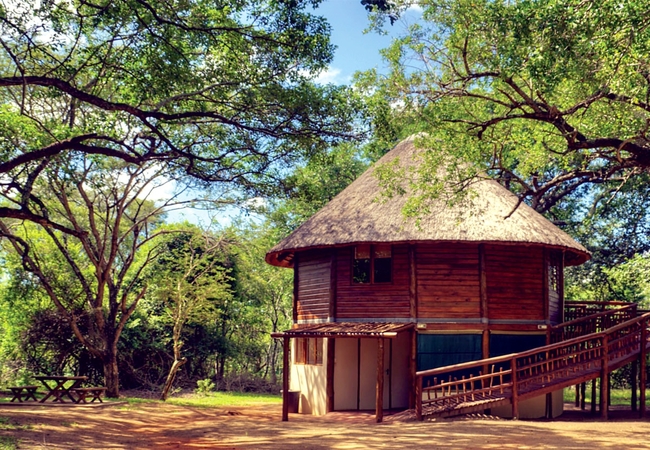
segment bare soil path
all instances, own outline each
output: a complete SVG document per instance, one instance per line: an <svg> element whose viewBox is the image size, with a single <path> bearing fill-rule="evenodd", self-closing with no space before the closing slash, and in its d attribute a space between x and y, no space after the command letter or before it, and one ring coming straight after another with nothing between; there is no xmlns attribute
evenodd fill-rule
<svg viewBox="0 0 650 450"><path fill-rule="evenodd" d="M17 438L19 449L263 449L471 449L590 449L599 448L622 449L650 449L650 421L637 419L629 413L612 412L612 420L606 422L575 412L568 411L562 419L554 421L517 421L498 419L489 416L427 422L390 422L375 424L372 416L338 413L320 417L290 415L290 422L280 422L280 406L248 408L238 407L220 409L183 407L160 403L148 403L132 406L117 406L94 408L81 406L62 408L39 406L0 406L0 436Z"/></svg>

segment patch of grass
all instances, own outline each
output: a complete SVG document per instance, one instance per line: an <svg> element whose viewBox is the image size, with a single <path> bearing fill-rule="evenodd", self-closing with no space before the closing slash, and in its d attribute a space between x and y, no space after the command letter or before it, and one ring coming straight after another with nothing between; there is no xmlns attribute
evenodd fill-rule
<svg viewBox="0 0 650 450"><path fill-rule="evenodd" d="M167 400L170 404L184 406L213 407L238 406L273 405L281 403L281 397L277 395L250 393L224 392L210 392L205 394L195 394L179 397L174 397Z"/></svg>
<svg viewBox="0 0 650 450"><path fill-rule="evenodd" d="M631 406L631 389L611 389L611 405L616 406ZM574 387L564 389L564 402L575 402L576 393ZM586 387L585 397L587 405L591 403L591 386L589 382ZM647 396L645 404L650 406L650 397ZM596 395L596 402L599 402L599 386Z"/></svg>
<svg viewBox="0 0 650 450"><path fill-rule="evenodd" d="M31 429L31 425L18 425L13 422L10 418L4 417L0 417L0 430L26 430Z"/></svg>
<svg viewBox="0 0 650 450"><path fill-rule="evenodd" d="M250 393L226 392L210 392L205 394L185 394L181 396L168 398L167 403L180 406L203 407L249 406L262 405L270 405L281 404L282 398L278 395ZM159 402L161 400L125 397L130 407L138 404Z"/></svg>
<svg viewBox="0 0 650 450"><path fill-rule="evenodd" d="M16 438L9 436L0 436L0 450L16 450L18 447L18 442Z"/></svg>

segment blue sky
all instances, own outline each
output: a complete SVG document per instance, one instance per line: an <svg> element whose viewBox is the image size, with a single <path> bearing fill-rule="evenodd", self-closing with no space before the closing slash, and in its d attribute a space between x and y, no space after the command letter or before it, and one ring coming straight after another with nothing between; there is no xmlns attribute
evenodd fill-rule
<svg viewBox="0 0 650 450"><path fill-rule="evenodd" d="M380 57L380 50L389 46L392 39L402 33L408 23L413 21L420 15L418 10L415 6L410 9L392 26L387 24L386 29L389 35L380 35L375 32L363 33L368 26L367 12L359 0L326 0L315 10L316 14L325 17L331 25L331 42L337 46L334 59L328 71L320 75L319 80L324 83L347 84L356 71L363 71L374 68L384 72L385 64Z"/></svg>
<svg viewBox="0 0 650 450"><path fill-rule="evenodd" d="M405 13L393 26L387 25L388 35L381 35L375 32L363 33L369 23L366 10L359 0L325 0L313 13L325 17L331 25L331 41L336 47L334 59L328 70L321 73L317 80L322 83L347 84L351 81L353 74L358 71L363 71L375 68L380 72L385 72L386 66L380 55L380 50L387 47L393 38L405 30L407 23L416 19L419 15L417 8L413 8ZM171 211L168 216L169 222L187 220L207 227L214 218L222 226L226 226L230 223L231 219L239 214L239 210L235 208L228 208L210 213L205 211L184 208L178 211Z"/></svg>

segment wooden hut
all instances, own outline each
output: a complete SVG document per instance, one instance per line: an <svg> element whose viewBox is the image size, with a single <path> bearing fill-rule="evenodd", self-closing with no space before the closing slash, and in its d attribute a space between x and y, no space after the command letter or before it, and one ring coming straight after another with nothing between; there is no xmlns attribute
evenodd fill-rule
<svg viewBox="0 0 650 450"><path fill-rule="evenodd" d="M265 260L270 264L294 269L293 328L275 336L284 338L285 349L292 345L291 372L285 368L285 391L300 392L300 413L321 414L335 410L376 410L380 421L384 409L408 408L414 401L413 379L416 371L525 350L545 344L545 328L563 321L563 267L581 264L590 257L586 249L527 205L518 205L518 198L496 182L487 179L473 184L472 207L448 206L443 200L430 204L430 213L417 224L404 219L401 212L407 197L398 195L386 201L376 201L380 189L372 167L305 223L268 252ZM379 165L397 158L401 165L417 164L418 151L409 137L381 159ZM538 417L548 413L544 398L521 405L521 417ZM553 416L561 412L562 400L554 401ZM285 420L289 398L285 397Z"/></svg>

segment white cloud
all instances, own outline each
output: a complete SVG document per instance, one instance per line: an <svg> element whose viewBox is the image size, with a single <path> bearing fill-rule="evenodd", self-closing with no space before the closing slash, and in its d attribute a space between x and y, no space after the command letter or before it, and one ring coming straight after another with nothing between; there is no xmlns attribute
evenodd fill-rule
<svg viewBox="0 0 650 450"><path fill-rule="evenodd" d="M341 70L336 68L328 67L327 69L321 72L315 77L314 82L321 84L340 84L344 81L339 79L341 74Z"/></svg>

